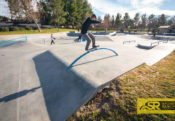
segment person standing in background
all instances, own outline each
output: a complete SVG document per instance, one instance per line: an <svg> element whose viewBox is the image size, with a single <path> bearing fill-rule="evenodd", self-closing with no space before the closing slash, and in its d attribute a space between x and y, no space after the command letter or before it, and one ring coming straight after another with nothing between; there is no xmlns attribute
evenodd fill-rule
<svg viewBox="0 0 175 121"><path fill-rule="evenodd" d="M53 37L53 34L51 34L51 45L56 43L54 41L56 38Z"/></svg>

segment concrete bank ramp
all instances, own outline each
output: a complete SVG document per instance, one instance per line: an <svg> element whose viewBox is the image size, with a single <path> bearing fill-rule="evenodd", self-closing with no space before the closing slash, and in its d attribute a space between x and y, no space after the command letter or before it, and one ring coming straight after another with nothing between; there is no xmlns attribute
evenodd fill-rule
<svg viewBox="0 0 175 121"><path fill-rule="evenodd" d="M25 121L36 120L40 121L41 120L45 119L53 121L61 121L67 119L72 113L78 109L80 105L84 104L95 89L95 87L85 79L74 71L72 70L67 71L65 68L68 66L59 58L54 55L51 51L46 51L42 53L39 53L41 54L34 56L31 61L31 59L24 60L23 69L22 71L25 72L21 77L21 91L27 88L38 87L40 87L40 91L34 93L30 95L26 95L25 98L20 99L20 102L24 102L24 106L23 104L19 104L20 111L21 115L20 119L23 120L25 116ZM33 86L26 85L26 82L23 82L22 80L26 80L26 77L30 77L27 80L28 83L33 83ZM30 74L34 72L35 72L32 76ZM30 117L27 115L30 114ZM34 63L31 62L33 61ZM32 117L33 119L30 118Z"/></svg>
<svg viewBox="0 0 175 121"><path fill-rule="evenodd" d="M154 64L174 50L175 45L171 44L163 44L149 50L140 49L134 46L123 46L123 40L127 40L124 36L122 40L113 38L112 41L97 41L103 49L106 47L114 50L120 55L118 56L107 50L102 50L91 53L84 57L75 64L71 70L65 70L74 60L85 52L84 49L85 43L72 43L68 41L69 44L57 44L53 46L46 45L44 46L40 46L29 41L18 45L14 45L0 49L0 65L1 63L0 74L0 121L64 121L82 105L86 103L97 92L112 80L115 78L144 63L151 65ZM140 39L136 37L133 39Z"/></svg>

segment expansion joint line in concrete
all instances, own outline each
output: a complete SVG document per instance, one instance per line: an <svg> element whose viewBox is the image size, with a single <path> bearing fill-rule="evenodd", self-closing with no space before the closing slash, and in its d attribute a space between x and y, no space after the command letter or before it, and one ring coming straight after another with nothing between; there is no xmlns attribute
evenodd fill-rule
<svg viewBox="0 0 175 121"><path fill-rule="evenodd" d="M95 51L100 50L107 50L112 51L117 57L118 55L119 54L115 51L111 49L107 48L97 48L99 49L94 49L83 54L74 61L73 60L72 64L71 64L65 69L67 70L71 69L75 64L76 63L82 58L88 54Z"/></svg>

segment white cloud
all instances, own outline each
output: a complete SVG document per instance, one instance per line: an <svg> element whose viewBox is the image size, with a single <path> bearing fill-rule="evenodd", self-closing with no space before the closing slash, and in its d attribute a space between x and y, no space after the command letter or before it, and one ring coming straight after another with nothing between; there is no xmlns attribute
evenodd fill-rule
<svg viewBox="0 0 175 121"><path fill-rule="evenodd" d="M116 15L118 12L124 14L126 12L128 12L132 18L134 17L135 13L139 12L139 13L143 14L145 13L149 15L152 14L159 15L163 13L171 16L175 15L175 10L164 10L160 9L160 7L163 3L166 0L113 0L113 3L112 0L87 0L91 3L92 7L96 9L105 14L108 13L112 15ZM127 5L129 6L126 6Z"/></svg>
<svg viewBox="0 0 175 121"><path fill-rule="evenodd" d="M160 5L164 0L141 0L141 2L143 5L147 5L152 4Z"/></svg>
<svg viewBox="0 0 175 121"><path fill-rule="evenodd" d="M112 14L116 13L117 10L124 11L127 9L125 8L123 8L123 7L116 4L112 4L114 3L107 1L109 0L89 0L90 4L91 2L92 7L93 7L99 10L100 11L107 13L111 13Z"/></svg>
<svg viewBox="0 0 175 121"><path fill-rule="evenodd" d="M108 14L115 15L119 12L120 13L124 13L129 10L128 9L128 8L123 7L119 5L113 3L107 0L88 0L91 4L93 8L94 9L95 9L105 14Z"/></svg>

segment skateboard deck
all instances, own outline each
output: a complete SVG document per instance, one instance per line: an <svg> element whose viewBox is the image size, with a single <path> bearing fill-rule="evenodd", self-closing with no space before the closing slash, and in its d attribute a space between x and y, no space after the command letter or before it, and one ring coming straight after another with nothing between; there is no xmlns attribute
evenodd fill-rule
<svg viewBox="0 0 175 121"><path fill-rule="evenodd" d="M97 47L89 49L88 51L91 51L99 48L101 46L97 45Z"/></svg>

